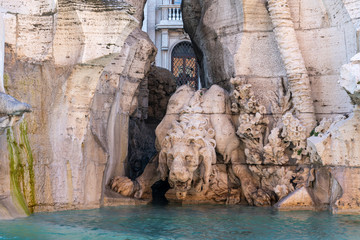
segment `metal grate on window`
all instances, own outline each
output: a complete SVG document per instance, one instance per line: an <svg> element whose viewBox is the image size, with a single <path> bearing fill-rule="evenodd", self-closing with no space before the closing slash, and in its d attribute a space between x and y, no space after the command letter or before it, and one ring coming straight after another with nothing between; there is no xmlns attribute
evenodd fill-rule
<svg viewBox="0 0 360 240"><path fill-rule="evenodd" d="M176 79L176 84L179 86L186 84L196 89L198 88L198 66L192 46L190 42L181 42L175 46L172 52L172 72Z"/></svg>

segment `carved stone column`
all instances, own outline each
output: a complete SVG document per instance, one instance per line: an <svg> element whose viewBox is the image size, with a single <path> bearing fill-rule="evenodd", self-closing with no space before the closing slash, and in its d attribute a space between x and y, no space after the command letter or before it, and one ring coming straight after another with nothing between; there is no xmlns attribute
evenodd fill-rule
<svg viewBox="0 0 360 240"><path fill-rule="evenodd" d="M274 31L277 42L287 74L290 90L292 93L294 107L296 111L296 114L299 119L306 128L308 135L316 124L314 107L311 92L310 81L307 72L302 54L299 47L289 7L286 0L268 0L268 8L272 22L274 27Z"/></svg>

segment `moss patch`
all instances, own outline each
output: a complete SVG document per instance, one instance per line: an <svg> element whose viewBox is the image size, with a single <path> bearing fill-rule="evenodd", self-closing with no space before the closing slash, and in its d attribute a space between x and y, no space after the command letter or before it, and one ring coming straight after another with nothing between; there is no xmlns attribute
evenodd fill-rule
<svg viewBox="0 0 360 240"><path fill-rule="evenodd" d="M27 132L27 124L24 120L19 127L19 142L17 139L12 128L7 129L7 138L9 155L10 165L10 184L13 196L17 200L19 204L27 214L32 213L36 204L35 193L35 182L34 163L32 151L29 142Z"/></svg>
<svg viewBox="0 0 360 240"><path fill-rule="evenodd" d="M4 87L7 93L8 90L9 84L9 75L5 73L4 74Z"/></svg>

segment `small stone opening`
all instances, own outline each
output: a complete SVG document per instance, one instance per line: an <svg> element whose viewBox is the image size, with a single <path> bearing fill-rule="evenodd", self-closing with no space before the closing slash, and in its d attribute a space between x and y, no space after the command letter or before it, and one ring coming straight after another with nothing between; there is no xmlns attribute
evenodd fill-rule
<svg viewBox="0 0 360 240"><path fill-rule="evenodd" d="M170 189L170 186L167 180L165 181L164 181L161 180L154 183L151 188L152 190L152 204L155 205L159 205L164 206L162 205L166 205L170 202L166 199L165 193Z"/></svg>

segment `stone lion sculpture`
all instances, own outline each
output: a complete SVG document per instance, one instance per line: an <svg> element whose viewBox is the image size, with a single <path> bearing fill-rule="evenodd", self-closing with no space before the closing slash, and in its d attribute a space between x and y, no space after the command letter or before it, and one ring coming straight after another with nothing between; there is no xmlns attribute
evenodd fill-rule
<svg viewBox="0 0 360 240"><path fill-rule="evenodd" d="M271 205L271 194L259 187L259 183L249 170L246 164L244 152L234 126L231 113L229 96L227 92L215 84L208 90L193 91L189 86L181 86L169 100L166 116L158 126L156 130L158 156L151 161L145 169L143 174L133 181L125 177L115 177L110 184L112 189L126 196L142 197L144 193L149 193L152 185L159 180L168 181L170 186L175 192L177 198L183 200L187 198L189 192L200 195L202 199L210 198L220 192L228 196L228 189L216 189L211 186L223 188L230 184L228 179L235 178L240 181L241 191L249 205ZM213 174L221 169L224 174ZM224 182L228 184L213 184L217 182ZM223 179L216 177L221 175Z"/></svg>

